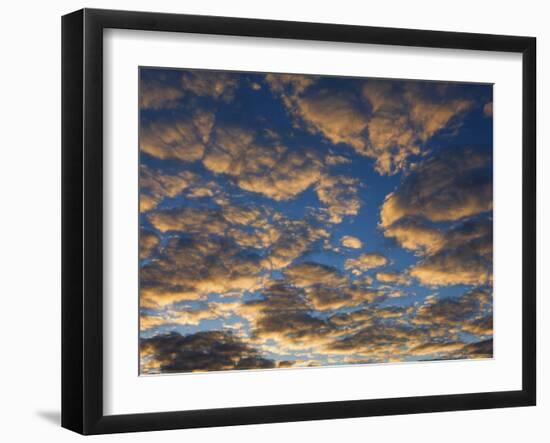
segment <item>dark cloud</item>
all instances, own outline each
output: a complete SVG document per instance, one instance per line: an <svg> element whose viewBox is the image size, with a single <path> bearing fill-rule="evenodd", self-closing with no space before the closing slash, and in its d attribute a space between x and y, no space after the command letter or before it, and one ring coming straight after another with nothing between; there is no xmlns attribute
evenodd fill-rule
<svg viewBox="0 0 550 443"><path fill-rule="evenodd" d="M492 285L493 273L492 267L493 259L493 235L492 218L481 218L474 220L469 220L451 228L443 234L437 245L431 245L431 250L436 252L426 257L410 268L409 273L423 284L431 286L441 286L461 284L476 286Z"/></svg>
<svg viewBox="0 0 550 443"><path fill-rule="evenodd" d="M423 284L429 286L441 286L461 284L476 286L492 284L492 217L490 213L493 203L491 152L486 150L466 148L443 150L413 167L398 188L386 197L380 212L380 225L385 236L394 239L401 246L425 257L409 269L409 274Z"/></svg>
<svg viewBox="0 0 550 443"><path fill-rule="evenodd" d="M493 202L492 169L492 159L490 151L475 150L470 148L454 148L440 151L416 165L403 181L397 190L387 196L382 206L380 215L382 228L388 228L397 221L408 216L418 216L434 222L457 220L491 210Z"/></svg>
<svg viewBox="0 0 550 443"><path fill-rule="evenodd" d="M445 298L429 297L417 310L411 322L418 325L441 325L441 327L463 330L475 335L487 335L492 334L492 292L491 288L477 288L467 292L459 297L449 297Z"/></svg>
<svg viewBox="0 0 550 443"><path fill-rule="evenodd" d="M140 346L143 373L160 373L203 371L252 369L263 369L276 367L274 361L263 357L257 351L241 341L231 333L226 331L206 331L184 336L177 333L172 333L164 335L159 335L146 339L141 339Z"/></svg>
<svg viewBox="0 0 550 443"><path fill-rule="evenodd" d="M483 341L468 344L459 351L455 353L453 357L456 358L472 359L479 358L493 358L493 339L491 338Z"/></svg>
<svg viewBox="0 0 550 443"><path fill-rule="evenodd" d="M140 239L139 243L140 249L139 256L140 260L144 259L150 256L152 252L156 249L160 242L160 238L153 232L141 228L140 233Z"/></svg>
<svg viewBox="0 0 550 443"><path fill-rule="evenodd" d="M374 323L362 328L357 332L335 341L330 344L326 347L326 351L336 353L354 355L360 355L367 357L373 361L385 361L395 355L405 354L404 350L410 348L411 343L417 343L426 340L429 336L425 330L407 325L402 325L395 322L383 323L376 314L376 311L371 313Z"/></svg>

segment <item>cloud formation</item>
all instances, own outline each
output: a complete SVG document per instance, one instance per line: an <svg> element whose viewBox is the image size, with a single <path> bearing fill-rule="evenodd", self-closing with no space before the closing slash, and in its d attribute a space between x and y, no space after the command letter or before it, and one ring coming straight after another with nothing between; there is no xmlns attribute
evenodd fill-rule
<svg viewBox="0 0 550 443"><path fill-rule="evenodd" d="M346 247L354 249L359 249L363 247L363 244L361 240L356 237L347 235L341 238L341 244Z"/></svg>
<svg viewBox="0 0 550 443"><path fill-rule="evenodd" d="M167 174L141 164L139 181L140 191L140 212L146 212L155 208L161 200L167 197L174 197L193 184L198 179L196 175L188 171L182 171L176 174Z"/></svg>
<svg viewBox="0 0 550 443"><path fill-rule="evenodd" d="M228 239L171 237L163 248L162 253L156 260L142 267L140 274L141 285L140 294L141 306L156 308L187 300L202 300L210 293L216 293L223 294L235 292L251 291L260 287L262 280L262 269L260 256L250 253L244 254L240 248Z"/></svg>
<svg viewBox="0 0 550 443"><path fill-rule="evenodd" d="M255 132L236 127L227 128L223 127L216 129L215 140L210 146L203 161L205 167L216 174L226 174L233 178L237 186L247 191L262 194L277 201L292 199L318 181L321 176L322 164L317 154L313 151L306 150L299 153L291 150L281 144L271 145L264 145L257 141Z"/></svg>
<svg viewBox="0 0 550 443"><path fill-rule="evenodd" d="M350 270L354 273L360 274L369 270L372 269L384 266L388 263L388 259L380 253L364 253L353 259L347 259L344 266L346 270Z"/></svg>
<svg viewBox="0 0 550 443"><path fill-rule="evenodd" d="M493 260L493 234L492 219L488 218L479 219L466 221L449 229L444 235L444 239L438 249L416 264L409 271L410 275L416 278L423 284L431 286L438 286L462 284L476 286L491 285L493 280L492 264Z"/></svg>
<svg viewBox="0 0 550 443"><path fill-rule="evenodd" d="M156 110L168 108L175 106L177 102L183 95L183 91L179 88L169 85L159 81L148 81L150 82L143 81L140 86L140 109L145 110Z"/></svg>
<svg viewBox="0 0 550 443"><path fill-rule="evenodd" d="M437 133L459 119L474 106L473 100L460 97L460 93L451 88L442 86L438 88L422 86L415 82L378 80L348 80L357 89L353 92L349 88L321 87L315 77L295 75L286 80L272 75L269 82L273 91L279 94L288 110L307 130L321 135L334 144L344 144L350 146L358 153L375 159L375 169L381 174L393 174L407 168L411 157L420 155L426 142Z"/></svg>
<svg viewBox="0 0 550 443"><path fill-rule="evenodd" d="M385 228L390 226L397 221L408 216L419 216L434 222L447 221L453 221L491 210L493 201L492 172L491 157L489 153L469 148L443 150L419 163L405 178L397 191L390 193L386 198L380 211L381 225Z"/></svg>
<svg viewBox="0 0 550 443"><path fill-rule="evenodd" d="M155 336L148 339L142 339L140 343L141 365L141 371L145 373L153 373L190 372L220 370L263 369L275 367L275 363L271 360L261 357L258 352L241 341L229 332L211 331L206 331L184 336L176 333Z"/></svg>
<svg viewBox="0 0 550 443"><path fill-rule="evenodd" d="M491 116L487 109L493 97L489 86L283 74L265 74L143 68L140 75L140 358L142 374L216 370L285 368L360 363L491 357L493 332L492 301L492 185Z"/></svg>
<svg viewBox="0 0 550 443"><path fill-rule="evenodd" d="M234 98L236 90L239 85L238 76L235 74L221 72L195 71L188 71L181 74L181 85L184 91L188 91L198 96L204 96L229 102Z"/></svg>
<svg viewBox="0 0 550 443"><path fill-rule="evenodd" d="M375 274L377 280L383 283L388 283L402 285L408 285L411 283L409 277L405 274L394 272L379 272Z"/></svg>
<svg viewBox="0 0 550 443"><path fill-rule="evenodd" d="M157 158L165 160L170 159L180 160L186 162L191 162L199 160L203 157L206 142L208 142L214 121L214 114L207 112L198 111L191 117L186 117L173 121L153 121L141 127L140 132L140 150L145 153Z"/></svg>
<svg viewBox="0 0 550 443"><path fill-rule="evenodd" d="M160 238L153 232L141 228L140 235L140 240L139 244L140 250L139 255L140 261L150 256L155 249L156 249L160 242Z"/></svg>
<svg viewBox="0 0 550 443"><path fill-rule="evenodd" d="M352 178L340 176L333 176L323 175L316 185L315 189L320 202L325 205L328 219L331 223L341 223L344 217L357 215L361 207L361 202L357 195L358 193L358 180Z"/></svg>

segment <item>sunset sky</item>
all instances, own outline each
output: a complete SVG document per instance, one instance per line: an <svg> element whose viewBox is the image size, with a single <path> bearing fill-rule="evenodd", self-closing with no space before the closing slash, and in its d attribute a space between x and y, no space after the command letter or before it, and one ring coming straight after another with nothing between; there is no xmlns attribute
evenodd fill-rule
<svg viewBox="0 0 550 443"><path fill-rule="evenodd" d="M342 364L493 357L492 291L493 127L492 85L295 75L140 68L140 374L217 370L282 368Z"/></svg>

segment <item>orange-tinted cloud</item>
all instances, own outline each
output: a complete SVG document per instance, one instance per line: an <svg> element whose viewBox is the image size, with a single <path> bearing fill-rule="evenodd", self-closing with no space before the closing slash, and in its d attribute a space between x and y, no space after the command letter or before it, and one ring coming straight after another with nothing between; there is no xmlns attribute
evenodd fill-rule
<svg viewBox="0 0 550 443"><path fill-rule="evenodd" d="M188 171L183 171L176 174L167 174L157 170L152 169L143 165L140 168L140 176L139 180L140 188L140 212L146 212L155 208L160 201L166 197L174 197L190 186L199 179L196 175Z"/></svg>
<svg viewBox="0 0 550 443"><path fill-rule="evenodd" d="M233 99L239 84L238 75L229 73L209 71L189 71L183 73L181 79L181 84L183 89L199 96L204 96L222 100L228 102Z"/></svg>
<svg viewBox="0 0 550 443"><path fill-rule="evenodd" d="M278 201L291 199L318 181L321 176L322 163L314 152L305 150L299 153L288 150L285 146L278 144L269 146L258 142L254 132L237 127L218 128L215 133L215 139L207 151L203 161L206 168L217 174L226 174L234 178L235 183L244 190L261 194Z"/></svg>
<svg viewBox="0 0 550 443"><path fill-rule="evenodd" d="M392 174L407 168L411 157L422 154L422 147L431 137L457 120L473 106L473 101L461 98L456 98L448 88L430 88L430 93L411 82L377 80L359 81L354 82L358 89L356 93L336 88L317 88L313 86L316 82L312 76L293 76L292 81L276 75L269 75L269 81L274 92L279 94L290 113L297 120L296 125L302 125L311 132L320 134L334 144L342 143L352 147L360 154L373 158L376 163L375 168L381 174Z"/></svg>
<svg viewBox="0 0 550 443"><path fill-rule="evenodd" d="M142 81L140 85L140 109L152 109L156 110L160 109L173 107L184 94L183 90L173 86L167 85L161 82L156 81L150 82L144 82Z"/></svg>
<svg viewBox="0 0 550 443"><path fill-rule="evenodd" d="M358 238L353 236L346 235L341 238L341 244L346 247L354 249L359 249L363 247L363 242L359 239Z"/></svg>
<svg viewBox="0 0 550 443"><path fill-rule="evenodd" d="M492 117L493 115L493 103L492 101L486 103L483 108L483 112L486 117Z"/></svg>
<svg viewBox="0 0 550 443"><path fill-rule="evenodd" d="M141 151L159 159L174 159L189 162L199 160L203 157L205 146L209 139L214 120L213 114L200 111L195 113L192 117L169 122L162 121L154 121L146 125L142 126L140 133L140 147Z"/></svg>
<svg viewBox="0 0 550 443"><path fill-rule="evenodd" d="M315 188L319 201L325 205L328 219L331 223L341 223L344 217L357 215L361 207L361 202L357 195L359 183L356 179L340 176L335 176L323 175L320 179Z"/></svg>
<svg viewBox="0 0 550 443"><path fill-rule="evenodd" d="M359 274L375 268L383 266L388 263L388 259L381 254L377 253L364 253L354 259L347 259L345 262L345 269Z"/></svg>
<svg viewBox="0 0 550 443"><path fill-rule="evenodd" d="M141 228L140 235L139 245L140 249L139 256L140 260L149 257L154 250L156 249L160 242L160 238L153 232L142 229Z"/></svg>
<svg viewBox="0 0 550 443"><path fill-rule="evenodd" d="M172 304L179 301L203 299L210 293L214 292L222 294L234 292L239 293L256 289L261 286L263 278L260 273L262 269L259 256L249 254L245 256L241 253L241 249L227 240L208 238L198 238L191 240L175 237L171 237L157 259L143 267L140 272L141 284L140 294L142 306L155 308Z"/></svg>
<svg viewBox="0 0 550 443"><path fill-rule="evenodd" d="M389 283L403 285L410 285L410 278L405 274L394 272L379 272L375 274L377 280L383 283Z"/></svg>
<svg viewBox="0 0 550 443"><path fill-rule="evenodd" d="M440 249L433 254L427 256L419 262L411 267L409 271L410 275L416 278L423 284L430 286L441 286L461 284L477 286L492 285L493 277L492 265L493 243L492 219L483 219L465 222L445 232L444 242Z"/></svg>

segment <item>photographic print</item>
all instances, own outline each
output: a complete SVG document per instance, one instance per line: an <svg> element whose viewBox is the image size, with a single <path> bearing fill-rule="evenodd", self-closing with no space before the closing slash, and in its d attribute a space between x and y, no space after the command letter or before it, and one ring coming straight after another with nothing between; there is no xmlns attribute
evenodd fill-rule
<svg viewBox="0 0 550 443"><path fill-rule="evenodd" d="M487 84L269 73L258 73L143 67L139 68L139 304L140 375L206 371L276 369L359 364L493 358L493 85Z"/></svg>

